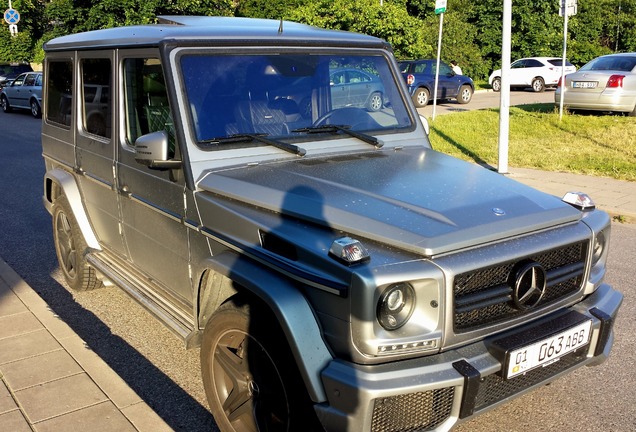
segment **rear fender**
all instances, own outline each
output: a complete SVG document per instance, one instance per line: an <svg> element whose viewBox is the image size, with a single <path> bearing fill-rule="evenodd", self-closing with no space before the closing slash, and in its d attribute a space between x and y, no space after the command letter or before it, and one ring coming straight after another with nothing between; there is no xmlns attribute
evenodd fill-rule
<svg viewBox="0 0 636 432"><path fill-rule="evenodd" d="M48 212L52 214L52 207L55 200L58 196L62 194L66 196L71 207L71 209L88 247L97 250L101 250L99 244L90 224L83 205L81 195L75 179L71 174L64 170L57 168L47 172L44 177L44 190L43 203Z"/></svg>

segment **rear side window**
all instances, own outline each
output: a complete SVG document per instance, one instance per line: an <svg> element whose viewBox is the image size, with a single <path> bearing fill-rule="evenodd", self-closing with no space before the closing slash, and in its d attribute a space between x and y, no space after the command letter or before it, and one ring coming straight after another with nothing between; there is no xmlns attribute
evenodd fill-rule
<svg viewBox="0 0 636 432"><path fill-rule="evenodd" d="M562 65L562 59L552 59L547 61L552 65L557 67L561 67ZM572 65L567 59L565 65L568 66L572 66Z"/></svg>
<svg viewBox="0 0 636 432"><path fill-rule="evenodd" d="M83 59L81 64L82 76L82 114L84 129L89 133L107 138L111 137L111 111L112 106L110 94L111 78L111 63L110 59L94 59Z"/></svg>
<svg viewBox="0 0 636 432"><path fill-rule="evenodd" d="M71 59L67 60L52 60L48 62L47 85L47 96L45 101L46 107L46 117L47 121L68 127L71 125L71 117L73 78L73 69Z"/></svg>

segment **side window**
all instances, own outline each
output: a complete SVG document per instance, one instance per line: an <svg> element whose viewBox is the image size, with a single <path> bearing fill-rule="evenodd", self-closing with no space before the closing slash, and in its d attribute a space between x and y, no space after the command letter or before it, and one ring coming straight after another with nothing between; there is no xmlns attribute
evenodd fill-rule
<svg viewBox="0 0 636 432"><path fill-rule="evenodd" d="M452 75L453 73L452 69L448 65L444 63L440 63L440 75L446 75L444 76Z"/></svg>
<svg viewBox="0 0 636 432"><path fill-rule="evenodd" d="M73 68L71 60L52 60L48 62L47 81L47 97L45 98L46 108L46 119L50 122L59 124L67 127L71 125L72 90L73 84Z"/></svg>
<svg viewBox="0 0 636 432"><path fill-rule="evenodd" d="M23 84L25 79L25 75L20 75L15 79L11 85L15 87L24 85Z"/></svg>
<svg viewBox="0 0 636 432"><path fill-rule="evenodd" d="M28 74L25 80L24 85L27 86L33 86L35 85L35 81L36 75L34 74Z"/></svg>
<svg viewBox="0 0 636 432"><path fill-rule="evenodd" d="M164 130L169 134L170 156L174 156L174 126L170 110L163 71L160 61L155 58L130 58L123 61L125 81L124 86L125 96L126 140L129 145L134 145L137 138L147 133Z"/></svg>
<svg viewBox="0 0 636 432"><path fill-rule="evenodd" d="M420 63L415 66L414 73L422 74L426 73L427 67L427 63Z"/></svg>
<svg viewBox="0 0 636 432"><path fill-rule="evenodd" d="M111 114L112 102L110 96L111 63L110 59L82 59L81 64L82 94L82 100L83 102L81 111L84 128L87 132L96 135L107 138L111 138Z"/></svg>

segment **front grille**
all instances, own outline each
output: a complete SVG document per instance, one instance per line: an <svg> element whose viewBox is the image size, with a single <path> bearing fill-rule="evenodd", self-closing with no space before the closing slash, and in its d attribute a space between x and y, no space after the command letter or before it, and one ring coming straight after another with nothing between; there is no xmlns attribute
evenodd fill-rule
<svg viewBox="0 0 636 432"><path fill-rule="evenodd" d="M454 387L446 388L376 399L374 405L371 432L404 432L432 430L443 422L450 416L454 394Z"/></svg>
<svg viewBox="0 0 636 432"><path fill-rule="evenodd" d="M483 378L480 383L475 402L475 412L484 409L497 402L501 401L550 378L568 369L585 360L587 349L581 349L563 357L553 364L544 367L540 367L530 371L523 375L515 377L509 380L505 380L498 374L493 374Z"/></svg>
<svg viewBox="0 0 636 432"><path fill-rule="evenodd" d="M587 248L587 242L583 241L545 252L487 268L475 270L457 275L454 280L454 328L456 333L468 332L485 325L489 325L516 318L530 312L515 307L512 301L513 286L510 275L517 264L523 261L535 261L542 265L546 271L547 279L547 289L540 302L531 311L549 305L577 292L582 286L585 267L585 260Z"/></svg>

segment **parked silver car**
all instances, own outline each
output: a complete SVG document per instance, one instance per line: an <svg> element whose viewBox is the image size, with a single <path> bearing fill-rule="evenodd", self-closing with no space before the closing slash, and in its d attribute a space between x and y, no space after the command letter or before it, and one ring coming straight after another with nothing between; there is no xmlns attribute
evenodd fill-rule
<svg viewBox="0 0 636 432"><path fill-rule="evenodd" d="M614 112L625 112L632 116L636 116L636 53L623 53L602 56L596 58L585 65L577 72L566 76L564 87L560 81L555 96L555 103L560 105L562 93L564 96L563 105L570 109Z"/></svg>
<svg viewBox="0 0 636 432"><path fill-rule="evenodd" d="M0 94L0 103L5 113L11 112L13 108L27 109L31 111L32 115L38 119L41 115L42 91L42 72L28 72L20 75L9 85L3 88Z"/></svg>

